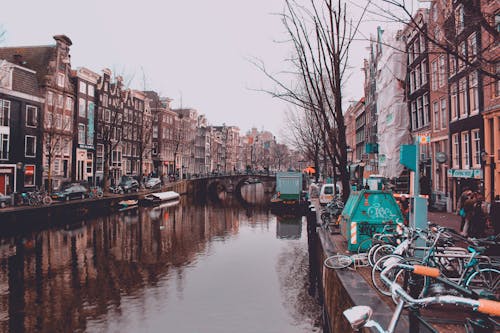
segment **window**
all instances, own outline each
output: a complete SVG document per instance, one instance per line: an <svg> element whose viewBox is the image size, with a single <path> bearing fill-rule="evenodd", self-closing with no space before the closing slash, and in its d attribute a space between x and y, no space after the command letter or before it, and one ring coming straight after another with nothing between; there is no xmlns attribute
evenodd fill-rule
<svg viewBox="0 0 500 333"><path fill-rule="evenodd" d="M109 122L107 123L111 122L111 111L108 109L104 109L104 118L105 122Z"/></svg>
<svg viewBox="0 0 500 333"><path fill-rule="evenodd" d="M5 133L1 134L0 135L0 160L8 160L9 158L9 134Z"/></svg>
<svg viewBox="0 0 500 333"><path fill-rule="evenodd" d="M64 139L63 142L63 147L62 152L64 156L69 156L70 154L70 146L69 141L68 139Z"/></svg>
<svg viewBox="0 0 500 333"><path fill-rule="evenodd" d="M63 129L66 131L71 131L72 133L73 127L73 123L71 117L68 115L64 115L64 125Z"/></svg>
<svg viewBox="0 0 500 333"><path fill-rule="evenodd" d="M25 156L28 157L35 157L36 155L36 137L34 136L26 135L25 138Z"/></svg>
<svg viewBox="0 0 500 333"><path fill-rule="evenodd" d="M66 105L65 109L68 110L73 110L73 99L68 97L66 99Z"/></svg>
<svg viewBox="0 0 500 333"><path fill-rule="evenodd" d="M445 60L445 56L443 55L442 54L439 58L439 87L443 87L445 83L446 77L446 71Z"/></svg>
<svg viewBox="0 0 500 333"><path fill-rule="evenodd" d="M457 85L456 83L453 83L450 88L451 96L450 102L451 102L450 106L451 116L451 120L454 120L458 118L458 109L457 111L458 104Z"/></svg>
<svg viewBox="0 0 500 333"><path fill-rule="evenodd" d="M61 129L62 127L62 118L61 114L56 114L55 117L55 126L57 129Z"/></svg>
<svg viewBox="0 0 500 333"><path fill-rule="evenodd" d="M414 58L414 53L413 44L408 47L408 64L411 64L413 62Z"/></svg>
<svg viewBox="0 0 500 333"><path fill-rule="evenodd" d="M63 108L64 104L63 101L64 103L64 99L62 95L57 95L57 107L59 108Z"/></svg>
<svg viewBox="0 0 500 333"><path fill-rule="evenodd" d="M468 38L468 59L471 63L476 58L477 54L477 41L476 34L474 31Z"/></svg>
<svg viewBox="0 0 500 333"><path fill-rule="evenodd" d="M81 144L85 144L85 140L86 128L85 124L78 124L78 143Z"/></svg>
<svg viewBox="0 0 500 333"><path fill-rule="evenodd" d="M61 73L58 73L57 76L57 86L62 87L60 88L64 88L65 82L65 74Z"/></svg>
<svg viewBox="0 0 500 333"><path fill-rule="evenodd" d="M24 186L28 186L30 187L35 186L35 174L36 166L34 165L25 165L24 176Z"/></svg>
<svg viewBox="0 0 500 333"><path fill-rule="evenodd" d="M103 164L104 166L103 160L104 152L104 148L103 144L97 144L96 147L96 172L103 172Z"/></svg>
<svg viewBox="0 0 500 333"><path fill-rule="evenodd" d="M88 87L88 95L92 97L94 97L94 92L95 90L93 85L89 84Z"/></svg>
<svg viewBox="0 0 500 333"><path fill-rule="evenodd" d="M459 44L458 51L459 56L458 63L458 69L459 71L463 69L465 67L466 51L467 46L465 41L463 41Z"/></svg>
<svg viewBox="0 0 500 333"><path fill-rule="evenodd" d="M415 88L418 89L421 87L421 76L420 65L417 65L415 69Z"/></svg>
<svg viewBox="0 0 500 333"><path fill-rule="evenodd" d="M479 109L478 102L479 104L478 85L477 72L474 72L469 75L469 92L468 97L470 104L470 106L471 114L478 113Z"/></svg>
<svg viewBox="0 0 500 333"><path fill-rule="evenodd" d="M455 10L455 25L457 34L461 32L464 28L464 7L461 5L459 5Z"/></svg>
<svg viewBox="0 0 500 333"><path fill-rule="evenodd" d="M456 133L452 135L452 139L453 143L452 148L452 167L454 168L458 168L459 166L459 140L458 133Z"/></svg>
<svg viewBox="0 0 500 333"><path fill-rule="evenodd" d="M51 106L54 104L54 96L53 92L49 91L47 93L47 103L50 107Z"/></svg>
<svg viewBox="0 0 500 333"><path fill-rule="evenodd" d="M431 90L437 90L437 60L434 60L431 64Z"/></svg>
<svg viewBox="0 0 500 333"><path fill-rule="evenodd" d="M417 128L419 128L423 126L423 108L422 97L418 97L417 100Z"/></svg>
<svg viewBox="0 0 500 333"><path fill-rule="evenodd" d="M37 107L36 107L28 105L26 107L26 126L31 127L36 127L37 125Z"/></svg>
<svg viewBox="0 0 500 333"><path fill-rule="evenodd" d="M79 98L79 116L85 118L86 116L86 100L82 98Z"/></svg>
<svg viewBox="0 0 500 333"><path fill-rule="evenodd" d="M458 91L459 108L460 118L463 118L467 116L467 107L465 89L466 91L466 80L467 79L463 78L459 80L459 93Z"/></svg>
<svg viewBox="0 0 500 333"><path fill-rule="evenodd" d="M439 128L439 103L440 102L437 101L433 102L433 128L436 130L440 129Z"/></svg>
<svg viewBox="0 0 500 333"><path fill-rule="evenodd" d="M427 126L429 123L429 97L427 93L423 95L423 126Z"/></svg>
<svg viewBox="0 0 500 333"><path fill-rule="evenodd" d="M422 85L425 85L427 82L427 73L426 62L424 59L421 64L421 81Z"/></svg>
<svg viewBox="0 0 500 333"><path fill-rule="evenodd" d="M121 167L122 160L122 156L121 149L117 149L112 151L112 166L115 167Z"/></svg>
<svg viewBox="0 0 500 333"><path fill-rule="evenodd" d="M480 155L481 151L480 140L480 136L479 129L478 129L471 131L472 139L472 157L473 161L472 166L475 168L480 168L481 166L481 157Z"/></svg>
<svg viewBox="0 0 500 333"><path fill-rule="evenodd" d="M416 105L416 101L413 101L411 104L411 111L412 117L411 115L412 121L412 128L413 130L417 129L417 116Z"/></svg>
<svg viewBox="0 0 500 333"><path fill-rule="evenodd" d="M11 101L5 100L0 99L0 126L9 126L10 112Z"/></svg>
<svg viewBox="0 0 500 333"><path fill-rule="evenodd" d="M450 76L454 75L456 71L456 65L455 67L456 62L456 58L455 57L450 55L449 58L449 72Z"/></svg>
<svg viewBox="0 0 500 333"><path fill-rule="evenodd" d="M79 85L79 89L80 93L85 94L87 93L87 86L85 82L81 81L80 81Z"/></svg>
<svg viewBox="0 0 500 333"><path fill-rule="evenodd" d="M416 87L415 86L415 71L413 70L411 70L409 80L410 80L409 84L410 82L410 93L414 93L412 92L414 91Z"/></svg>
<svg viewBox="0 0 500 333"><path fill-rule="evenodd" d="M447 128L447 115L446 100L445 98L441 98L440 102L441 106L441 128L443 129Z"/></svg>
<svg viewBox="0 0 500 333"><path fill-rule="evenodd" d="M53 162L53 169L55 174L58 175L60 174L60 164L61 160L59 158L55 158Z"/></svg>
<svg viewBox="0 0 500 333"><path fill-rule="evenodd" d="M470 157L469 138L469 133L467 132L462 132L462 166L465 170L470 168Z"/></svg>

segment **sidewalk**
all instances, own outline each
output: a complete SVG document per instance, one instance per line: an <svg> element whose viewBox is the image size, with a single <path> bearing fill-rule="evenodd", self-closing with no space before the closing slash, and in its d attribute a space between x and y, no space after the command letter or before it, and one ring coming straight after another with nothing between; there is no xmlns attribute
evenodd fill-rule
<svg viewBox="0 0 500 333"><path fill-rule="evenodd" d="M428 212L428 221L435 223L441 226L455 229L458 233L460 230L461 217L456 214L455 214L444 212Z"/></svg>

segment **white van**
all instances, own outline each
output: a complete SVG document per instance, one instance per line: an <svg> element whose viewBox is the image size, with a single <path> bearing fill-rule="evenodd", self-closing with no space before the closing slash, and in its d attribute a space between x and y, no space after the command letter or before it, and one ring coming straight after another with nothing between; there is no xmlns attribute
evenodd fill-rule
<svg viewBox="0 0 500 333"><path fill-rule="evenodd" d="M319 201L321 205L325 205L329 202L333 200L335 194L339 193L339 187L336 188L334 184L323 184L320 191L319 197Z"/></svg>

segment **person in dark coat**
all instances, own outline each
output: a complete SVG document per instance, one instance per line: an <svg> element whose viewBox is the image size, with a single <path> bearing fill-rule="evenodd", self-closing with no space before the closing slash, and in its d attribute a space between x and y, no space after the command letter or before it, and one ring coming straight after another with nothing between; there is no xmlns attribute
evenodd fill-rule
<svg viewBox="0 0 500 333"><path fill-rule="evenodd" d="M491 204L490 212L489 216L490 222L494 230L495 234L496 235L500 234L500 195L496 195L494 200Z"/></svg>
<svg viewBox="0 0 500 333"><path fill-rule="evenodd" d="M470 229L469 236L478 238L480 237L484 237L485 233L486 222L487 216L484 205L483 196L478 193L475 196L475 201L473 205L470 222Z"/></svg>

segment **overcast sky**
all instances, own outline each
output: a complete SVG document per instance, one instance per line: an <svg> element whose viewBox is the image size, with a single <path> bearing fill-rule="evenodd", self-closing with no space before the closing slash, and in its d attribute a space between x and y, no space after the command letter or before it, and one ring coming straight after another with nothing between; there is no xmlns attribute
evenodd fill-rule
<svg viewBox="0 0 500 333"><path fill-rule="evenodd" d="M3 46L54 44L52 35L65 34L74 42L71 51L73 68L83 66L100 73L103 68L109 68L127 78L135 77L131 88L143 90L143 72L147 90L155 90L173 99L172 107L191 107L206 115L212 125L226 124L239 126L243 133L252 127L269 130L279 137L284 128L286 104L264 93L254 91L248 88L272 87L269 81L247 59L255 57L263 60L268 68L274 71L284 69L284 61L290 54L289 46L274 42L286 38L280 18L273 14L282 12L283 0L157 0L130 1L126 0L95 0L75 1L61 0L19 1L4 1L0 13L0 24L6 32ZM344 95L347 100L361 97L363 76L360 70L368 42L362 42L354 46L351 58L352 72ZM363 35L367 37L377 24L371 21L363 27Z"/></svg>

